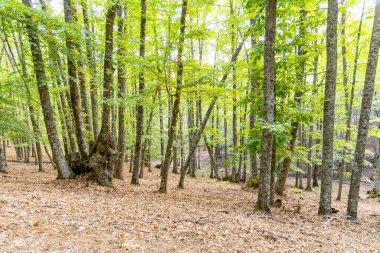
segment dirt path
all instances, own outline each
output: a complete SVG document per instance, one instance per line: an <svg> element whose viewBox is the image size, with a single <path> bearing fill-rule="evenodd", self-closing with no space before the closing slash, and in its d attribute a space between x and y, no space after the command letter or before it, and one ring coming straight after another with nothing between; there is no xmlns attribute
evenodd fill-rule
<svg viewBox="0 0 380 253"><path fill-rule="evenodd" d="M157 169L152 173L145 172L146 179L141 180L141 186L137 187L129 184L129 178L125 181L115 180L115 189L101 187L95 184L78 180L64 181L55 180L56 172L50 167L46 173L38 173L36 166L19 163L9 163L9 174L0 176L0 252L380 252L380 201L372 199L364 199L360 201L359 215L361 219L358 224L345 220L346 197L342 202L334 201L333 206L341 212L327 219L317 216L317 210L319 197L317 188L312 192L294 193L289 186L283 208L273 208L273 216L266 216L253 210L257 193L243 190L240 185L211 181L204 175L199 175L197 179L186 178L186 190L177 190L178 175L171 175L169 193L163 194L156 193L159 183L159 174ZM300 205L300 213L295 212ZM347 194L347 185L343 190Z"/></svg>

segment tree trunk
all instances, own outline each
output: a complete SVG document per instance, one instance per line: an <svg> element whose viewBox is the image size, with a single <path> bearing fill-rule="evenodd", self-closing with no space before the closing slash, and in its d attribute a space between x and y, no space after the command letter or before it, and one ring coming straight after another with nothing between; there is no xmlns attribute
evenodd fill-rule
<svg viewBox="0 0 380 253"><path fill-rule="evenodd" d="M71 169L68 165L65 158L59 141L53 109L51 104L49 91L42 52L40 46L36 24L32 22L32 17L29 15L25 15L28 20L26 26L27 30L31 49L34 68L38 89L40 99L46 128L49 141L57 167L58 171L58 178L68 179L74 177L74 174ZM31 7L31 4L30 0L23 0L23 4L27 6Z"/></svg>
<svg viewBox="0 0 380 253"><path fill-rule="evenodd" d="M380 44L380 0L377 0L376 3L374 20L371 40L366 69L365 81L361 107L360 117L358 127L358 132L351 178L351 182L348 199L347 215L354 219L357 219L357 210L359 198L360 185L364 163L364 159L369 126L369 121L375 84L376 74Z"/></svg>
<svg viewBox="0 0 380 253"><path fill-rule="evenodd" d="M6 159L4 153L5 155L4 149L5 151L4 147L5 149L4 145L0 145L0 173L7 173L6 163L5 165L5 163Z"/></svg>
<svg viewBox="0 0 380 253"><path fill-rule="evenodd" d="M345 142L348 143L351 139L351 131L352 111L353 103L355 92L355 88L357 68L359 55L359 43L361 35L362 23L364 14L365 6L365 1L363 1L363 5L361 15L357 37L356 44L354 63L353 78L352 82L351 91L349 95L347 90L345 88L346 96L346 114L347 120L346 118L346 123ZM342 187L344 176L344 172L345 166L347 171L350 171L351 164L346 162L342 158L341 174L340 172L339 186L337 200L341 200ZM342 23L344 20L346 14L342 14ZM344 80L347 84L347 74L345 74ZM348 103L348 96L350 96L350 100ZM343 157L345 154L345 148L343 152L344 152Z"/></svg>
<svg viewBox="0 0 380 253"><path fill-rule="evenodd" d="M281 196L283 196L286 182L292 160L291 155L294 153L297 135L299 128L299 122L295 121L291 123L291 138L288 145L287 149L290 155L286 157L282 168L280 172L279 178L276 184L276 193ZM301 59L298 65L297 78L298 84L302 85L304 81L304 77L305 61L303 57L305 53L303 49L303 43L298 46L297 52ZM304 20L306 15L306 11L301 10L300 23L299 32L299 36L302 40L305 37L306 29ZM294 95L294 100L297 105L301 107L301 101L303 93L300 91L296 91Z"/></svg>
<svg viewBox="0 0 380 253"><path fill-rule="evenodd" d="M236 155L236 149L238 144L237 129L237 107L236 90L237 86L236 81L236 66L235 63L232 67L232 82L233 88L232 86L233 91L232 98L233 103L232 110L232 141L233 157L237 156ZM232 54L234 53L235 49L235 26L232 20L231 28L231 48ZM233 158L232 161L231 181L236 183L237 179L236 176L237 172L236 159ZM234 20L233 0L230 0L230 13L231 19Z"/></svg>
<svg viewBox="0 0 380 253"><path fill-rule="evenodd" d="M345 0L341 0L341 4L343 8L343 10L341 16L341 25L342 27L340 33L341 33L342 41L342 48L341 52L342 52L343 81L344 93L345 97L344 101L346 117L346 121L348 120L349 116L349 99L348 76L347 64L346 53L346 40L345 36L346 17L346 13ZM343 182L343 177L345 169L345 163L346 149L344 146L343 149L341 163L339 177L339 184L338 191L337 200L341 199L342 188ZM347 133L348 127L346 130L345 137L345 141L348 141L348 134L350 133ZM347 142L346 145L348 144Z"/></svg>
<svg viewBox="0 0 380 253"><path fill-rule="evenodd" d="M311 164L312 150L311 150L313 143L312 134L311 134L313 130L312 126L310 126L309 131L310 129L310 133L309 133L307 146L308 150L308 154L307 159L308 159L307 168L307 180L306 191L312 191L312 162Z"/></svg>
<svg viewBox="0 0 380 253"><path fill-rule="evenodd" d="M186 173L186 171L189 166L191 158L195 151L201 137L201 136L213 109L217 101L217 97L216 97L210 103L199 129L196 133L194 139L193 146L190 147L189 153L185 161L183 166L181 168L181 174L180 181L178 187L179 188L184 188L184 181ZM235 64L235 63L240 52L243 47L245 39L239 45L234 53L231 58L230 64L220 81L221 84L224 84L228 76L229 71L233 64Z"/></svg>
<svg viewBox="0 0 380 253"><path fill-rule="evenodd" d="M33 132L35 135L36 140L35 141L36 151L37 155L36 160L38 160L39 171L42 172L44 171L42 160L42 152L40 138L41 140L41 135L38 123L37 122L35 116L34 108L32 104L31 103L30 97L28 97L28 105L30 116ZM21 35L20 33L18 38L20 47L20 53L19 57L21 65L22 74L25 78L28 76L26 64L25 59L25 50Z"/></svg>
<svg viewBox="0 0 380 253"><path fill-rule="evenodd" d="M124 45L125 33L126 26L124 26L124 18L125 20L124 14L125 12L123 7L119 9L118 14L119 19L118 22L118 34L119 48L117 52L118 54L117 62L118 80L118 86L119 90L118 97L119 99L123 99L127 91L126 86L126 77L125 66L123 62L123 58L126 54L126 49ZM125 138L126 133L125 124L125 104L120 104L118 110L119 117L118 128L118 157L117 162L115 168L115 178L122 179L125 177L123 168L124 162L126 145L125 144L126 139Z"/></svg>
<svg viewBox="0 0 380 253"><path fill-rule="evenodd" d="M102 126L98 137L94 144L90 153L90 157L88 163L89 168L94 171L99 184L104 186L108 186L112 184L114 159L116 155L116 142L114 138L111 134L111 125L110 121L111 107L108 103L103 103L102 114ZM106 15L105 36L104 70L103 83L103 98L106 100L111 98L112 94L113 72L113 32L116 13L119 7L116 4L109 7Z"/></svg>
<svg viewBox="0 0 380 253"><path fill-rule="evenodd" d="M70 90L71 105L75 126L76 138L79 150L81 162L86 159L88 155L86 140L86 135L81 106L80 93L78 85L77 70L77 65L75 53L78 47L72 35L68 32L66 32L66 46L68 51L67 54L67 61L68 75L69 77L68 82ZM76 12L75 8L72 3L72 0L64 0L64 5L65 23L73 24L76 17Z"/></svg>
<svg viewBox="0 0 380 253"><path fill-rule="evenodd" d="M277 0L268 0L266 6L265 31L264 54L264 77L263 88L264 96L263 115L263 119L266 124L271 125L274 123L274 98L275 82L276 77L275 74L275 45L276 23L276 10ZM256 203L256 209L259 210L270 213L270 190L271 168L273 145L273 135L269 128L262 128L262 140L260 164L259 184L258 199Z"/></svg>
<svg viewBox="0 0 380 253"><path fill-rule="evenodd" d="M142 148L143 127L144 123L144 107L142 101L139 101L139 104L137 105L136 124L136 133L135 150L134 155L133 170L131 184L139 185L139 169L141 160ZM146 0L141 0L141 11L140 34L140 43L139 52L141 60L143 60L145 56L145 51L146 17ZM144 70L142 66L140 66L139 79L139 93L142 97L145 86Z"/></svg>
<svg viewBox="0 0 380 253"><path fill-rule="evenodd" d="M256 122L256 116L254 113L255 104L256 102L255 95L257 87L257 82L255 78L254 71L255 70L251 67L249 71L250 87L250 91L251 103L249 119L250 129L254 129ZM257 155L256 152L250 151L250 165L251 175L258 177L257 159ZM252 33L251 35L251 39L250 44L251 51L252 53L256 44L256 40L254 38ZM253 18L250 18L250 26L252 27L254 23L254 22ZM250 58L252 59L253 57L251 54Z"/></svg>
<svg viewBox="0 0 380 253"><path fill-rule="evenodd" d="M96 65L94 51L94 45L93 40L91 34L88 15L88 6L86 0L81 0L82 9L83 15L83 20L85 28L86 42L86 46L87 60L90 72L91 79L90 80L90 86L91 106L92 120L93 126L94 138L95 140L99 132L98 119L98 96L96 82L95 83L96 77Z"/></svg>
<svg viewBox="0 0 380 253"><path fill-rule="evenodd" d="M328 0L328 7L327 29L326 38L326 52L327 56L326 71L325 96L324 100L323 133L322 165L320 201L318 214L322 215L331 215L331 202L332 180L332 176L334 164L334 159L333 155L334 151L334 127L335 105L335 95L337 71L337 30L338 8L338 4L337 0Z"/></svg>
<svg viewBox="0 0 380 253"><path fill-rule="evenodd" d="M180 36L178 46L177 76L177 85L175 95L173 96L174 102L172 111L171 122L168 137L168 141L166 149L164 163L161 168L161 182L159 190L160 192L165 193L167 192L167 188L168 174L171 158L172 158L173 144L176 131L177 119L179 112L180 108L180 104L181 88L183 80L183 62L182 58L183 54L185 38L186 19L187 7L187 0L182 0L182 6L180 24ZM181 177L183 172L181 167Z"/></svg>

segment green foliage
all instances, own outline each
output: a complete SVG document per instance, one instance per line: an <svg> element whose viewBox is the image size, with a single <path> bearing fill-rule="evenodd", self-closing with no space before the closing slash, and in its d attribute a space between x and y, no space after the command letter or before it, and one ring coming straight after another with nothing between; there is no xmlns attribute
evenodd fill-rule
<svg viewBox="0 0 380 253"><path fill-rule="evenodd" d="M257 188L258 186L258 178L255 176L251 176L247 181L246 186L252 188Z"/></svg>

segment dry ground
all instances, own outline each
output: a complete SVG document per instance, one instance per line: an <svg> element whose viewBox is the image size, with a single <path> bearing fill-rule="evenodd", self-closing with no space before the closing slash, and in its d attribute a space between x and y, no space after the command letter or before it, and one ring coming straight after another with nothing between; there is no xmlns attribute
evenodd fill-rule
<svg viewBox="0 0 380 253"><path fill-rule="evenodd" d="M362 187L362 198L359 211L360 219L357 223L345 220L346 197L340 202L334 201L333 206L339 210L339 214L324 218L317 215L319 192L318 187L312 192L295 193L289 184L283 208L273 208L273 214L269 216L253 210L257 192L242 190L241 185L209 180L206 174L200 174L197 179L186 178L186 190L176 189L178 175L170 175L170 190L168 194L157 193L159 182L159 171L147 172L139 187L129 185L129 175L126 181L115 180L115 188L100 187L94 183L89 184L79 179L67 181L55 180L56 173L50 166L47 172L38 174L36 165L20 163L9 163L9 174L0 175L0 252L380 252L380 201L373 199L366 199L366 187ZM344 186L345 197L348 189ZM296 212L300 205L300 213Z"/></svg>

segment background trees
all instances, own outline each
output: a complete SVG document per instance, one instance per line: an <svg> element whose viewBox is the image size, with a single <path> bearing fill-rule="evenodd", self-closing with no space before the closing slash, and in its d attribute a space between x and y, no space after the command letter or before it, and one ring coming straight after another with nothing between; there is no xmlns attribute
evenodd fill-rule
<svg viewBox="0 0 380 253"><path fill-rule="evenodd" d="M45 151L52 153L52 159L62 178L70 178L82 172L95 171L100 184L109 185L113 177L126 178L124 159L133 171L132 183L137 185L144 176L144 164L150 168L161 162L161 191L166 193L169 168L181 173L179 187L183 189L186 175L195 176L197 171L210 168L212 177L237 182L259 178L259 208L268 211L270 203L269 193L283 195L289 172L298 175L297 187L303 188L302 178L307 177L307 189L311 190L312 174L316 183L320 173L322 177L321 200L321 214L330 213L331 181L337 179L340 170L341 183L348 180L354 155L354 146L357 136L363 150L368 147L363 163L379 151L378 130L378 97L368 92L368 85L376 83L377 34L371 36L373 5L359 1L342 1L338 12L338 1L265 1L246 1L236 0L220 2L188 1L109 1L105 3L66 0L61 3L35 3L31 7L29 1L6 0L1 4L0 87L0 132L2 141L10 140L17 150L19 160L28 160L33 151L40 162L41 147L51 144ZM359 105L361 93L374 100L374 110L369 103L363 110ZM353 189L358 190L361 173L353 167L352 173ZM371 138L368 145L362 141L367 139L367 134L358 130L366 127ZM372 36L371 51L368 55L370 37ZM369 119L361 123L363 114ZM367 80L370 74L373 80Z"/></svg>

